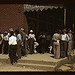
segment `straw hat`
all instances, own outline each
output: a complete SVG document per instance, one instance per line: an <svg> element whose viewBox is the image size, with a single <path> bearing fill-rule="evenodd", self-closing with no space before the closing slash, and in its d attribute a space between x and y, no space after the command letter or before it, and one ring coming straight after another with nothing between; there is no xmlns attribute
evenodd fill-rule
<svg viewBox="0 0 75 75"><path fill-rule="evenodd" d="M7 34L9 32L6 31L3 33Z"/></svg>
<svg viewBox="0 0 75 75"><path fill-rule="evenodd" d="M70 33L73 31L69 30Z"/></svg>
<svg viewBox="0 0 75 75"><path fill-rule="evenodd" d="M11 31L13 31L13 28L8 29Z"/></svg>
<svg viewBox="0 0 75 75"><path fill-rule="evenodd" d="M21 28L22 31L24 31L24 28Z"/></svg>
<svg viewBox="0 0 75 75"><path fill-rule="evenodd" d="M66 29L64 29L63 32L66 32Z"/></svg>

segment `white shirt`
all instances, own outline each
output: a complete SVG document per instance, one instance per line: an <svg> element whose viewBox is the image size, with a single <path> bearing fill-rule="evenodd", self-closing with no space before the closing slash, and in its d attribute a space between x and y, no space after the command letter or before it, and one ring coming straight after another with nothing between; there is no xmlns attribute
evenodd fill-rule
<svg viewBox="0 0 75 75"><path fill-rule="evenodd" d="M8 37L9 38L7 34L6 37L5 35L3 39L6 41L8 41Z"/></svg>
<svg viewBox="0 0 75 75"><path fill-rule="evenodd" d="M29 37L34 39L36 41L35 35L33 34L29 34Z"/></svg>
<svg viewBox="0 0 75 75"><path fill-rule="evenodd" d="M62 37L62 39L60 40L67 41L69 40L69 36L67 34L63 34Z"/></svg>
<svg viewBox="0 0 75 75"><path fill-rule="evenodd" d="M17 45L17 38L15 36L11 36L9 39L9 45Z"/></svg>

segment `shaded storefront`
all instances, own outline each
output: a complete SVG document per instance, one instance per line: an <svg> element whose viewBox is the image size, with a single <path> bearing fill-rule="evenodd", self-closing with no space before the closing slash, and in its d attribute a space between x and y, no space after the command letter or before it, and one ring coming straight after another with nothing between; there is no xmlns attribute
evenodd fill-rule
<svg viewBox="0 0 75 75"><path fill-rule="evenodd" d="M63 6L35 6L37 5L34 6L30 5L32 6L28 5L29 6L31 7L25 7L25 9L24 13L27 19L28 29L28 30L33 29L36 34L36 35L41 32L50 32L52 35L56 29L60 29L64 28L64 10Z"/></svg>

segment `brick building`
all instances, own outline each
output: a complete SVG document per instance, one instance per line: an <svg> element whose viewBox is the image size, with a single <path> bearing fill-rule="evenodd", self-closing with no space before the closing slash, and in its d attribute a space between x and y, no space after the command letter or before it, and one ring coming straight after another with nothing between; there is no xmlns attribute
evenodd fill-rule
<svg viewBox="0 0 75 75"><path fill-rule="evenodd" d="M74 14L71 12L70 14L70 11L72 11L74 12L73 6L74 7L73 5L71 9L71 7L66 7L65 9L63 5L46 5L48 6L44 5L45 6L41 5L36 5L20 4L0 4L0 28L1 32L8 31L10 30L8 29L12 27L14 30L19 28L19 30L22 26L25 30L27 34L28 32L28 30L33 29L36 34L39 33L40 30L45 31L54 32L54 31L56 28L61 29L65 28L63 27L70 28L74 33L74 28L73 23L75 22L73 22L75 19L73 21Z"/></svg>
<svg viewBox="0 0 75 75"><path fill-rule="evenodd" d="M0 4L0 29L3 34L5 30L6 31L9 31L9 27L10 29L12 27L14 30L19 28L19 30L22 26L23 28L24 26L26 33L28 29L27 27L27 23L26 18L24 12L24 5L22 4Z"/></svg>

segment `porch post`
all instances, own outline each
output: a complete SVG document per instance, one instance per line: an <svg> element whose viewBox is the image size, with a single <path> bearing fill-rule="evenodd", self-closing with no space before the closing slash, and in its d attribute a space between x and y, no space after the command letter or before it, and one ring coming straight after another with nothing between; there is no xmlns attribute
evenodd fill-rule
<svg viewBox="0 0 75 75"><path fill-rule="evenodd" d="M66 8L64 8L64 27L66 30Z"/></svg>
<svg viewBox="0 0 75 75"><path fill-rule="evenodd" d="M73 17L73 34L74 32L74 15Z"/></svg>
<svg viewBox="0 0 75 75"><path fill-rule="evenodd" d="M39 12L37 10L37 34L39 30Z"/></svg>

